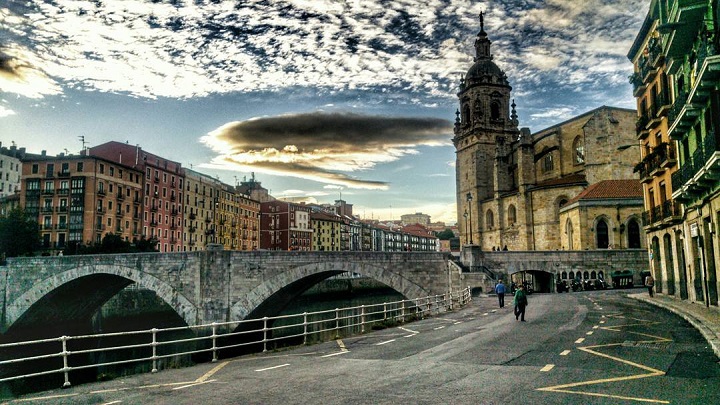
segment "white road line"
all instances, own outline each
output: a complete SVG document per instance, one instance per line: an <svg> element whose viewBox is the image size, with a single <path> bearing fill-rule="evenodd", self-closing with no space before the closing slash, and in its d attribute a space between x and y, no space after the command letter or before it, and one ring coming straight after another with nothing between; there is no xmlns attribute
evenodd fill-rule
<svg viewBox="0 0 720 405"><path fill-rule="evenodd" d="M460 321L456 321L458 322L454 322L454 326L455 325L463 323Z"/></svg>
<svg viewBox="0 0 720 405"><path fill-rule="evenodd" d="M400 329L409 333L417 334L420 332L418 331L412 330L404 327L400 327L397 329Z"/></svg>
<svg viewBox="0 0 720 405"><path fill-rule="evenodd" d="M483 316L485 316L489 315L489 313L483 313Z"/></svg>
<svg viewBox="0 0 720 405"><path fill-rule="evenodd" d="M433 330L437 330L445 328L445 326L438 326L440 327L433 328Z"/></svg>
<svg viewBox="0 0 720 405"><path fill-rule="evenodd" d="M497 310L493 310L490 312L494 313L498 311Z"/></svg>
<svg viewBox="0 0 720 405"><path fill-rule="evenodd" d="M416 333L414 334L413 334L402 336L406 338L414 337L414 336L418 334Z"/></svg>
<svg viewBox="0 0 720 405"><path fill-rule="evenodd" d="M547 372L553 369L554 368L554 364L547 364L547 365L543 367L540 371L545 372Z"/></svg>
<svg viewBox="0 0 720 405"><path fill-rule="evenodd" d="M600 326L597 325L593 326L593 329L598 329L599 327Z"/></svg>
<svg viewBox="0 0 720 405"><path fill-rule="evenodd" d="M345 354L350 352L346 349L346 350L329 354L321 356L322 358L335 356Z"/></svg>
<svg viewBox="0 0 720 405"><path fill-rule="evenodd" d="M121 403L123 401L118 400L116 401L114 401L102 404L103 405L109 405Z"/></svg>
<svg viewBox="0 0 720 405"><path fill-rule="evenodd" d="M607 321L602 320L598 323L603 324Z"/></svg>
<svg viewBox="0 0 720 405"><path fill-rule="evenodd" d="M279 368L288 366L290 365L289 363L285 363L285 364L275 366L261 369L254 370L257 372L260 372L270 370Z"/></svg>
<svg viewBox="0 0 720 405"><path fill-rule="evenodd" d="M561 356L565 356L569 354L572 351L570 350L565 350L560 353Z"/></svg>
<svg viewBox="0 0 720 405"><path fill-rule="evenodd" d="M576 340L575 343L578 344L582 343L585 339L586 338L580 338Z"/></svg>
<svg viewBox="0 0 720 405"><path fill-rule="evenodd" d="M217 380L213 379L211 380L207 380L202 382L198 382L186 385L173 388L171 389L173 390L177 390L204 384L216 381Z"/></svg>
<svg viewBox="0 0 720 405"><path fill-rule="evenodd" d="M374 345L382 345L393 342L397 339L392 339L387 341L381 342L380 342Z"/></svg>
<svg viewBox="0 0 720 405"><path fill-rule="evenodd" d="M588 335L592 335L593 333L593 331L589 331L585 334Z"/></svg>

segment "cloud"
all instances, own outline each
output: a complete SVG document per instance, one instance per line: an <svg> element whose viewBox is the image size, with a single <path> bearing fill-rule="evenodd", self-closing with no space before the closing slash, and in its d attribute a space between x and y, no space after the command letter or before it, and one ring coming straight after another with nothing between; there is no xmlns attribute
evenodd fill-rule
<svg viewBox="0 0 720 405"><path fill-rule="evenodd" d="M7 93L13 93L30 98L41 98L45 95L56 94L60 93L60 87L41 70L37 65L37 60L34 59L33 55L19 48L11 48L0 45L0 92Z"/></svg>
<svg viewBox="0 0 720 405"><path fill-rule="evenodd" d="M201 138L201 142L219 154L209 166L216 168L236 169L297 177L342 187L369 189L388 189L388 181L360 179L347 173L367 172L378 164L396 161L404 156L418 154L417 146L448 146L452 131L450 121L432 118L392 117L363 115L348 113L332 113L317 112L258 118L226 124Z"/></svg>

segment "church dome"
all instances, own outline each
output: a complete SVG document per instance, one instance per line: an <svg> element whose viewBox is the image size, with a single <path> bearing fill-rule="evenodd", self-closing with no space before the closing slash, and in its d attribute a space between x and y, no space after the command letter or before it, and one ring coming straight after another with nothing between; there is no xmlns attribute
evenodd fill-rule
<svg viewBox="0 0 720 405"><path fill-rule="evenodd" d="M474 46L476 51L476 55L474 59L475 63L471 66L464 78L464 84L466 87L481 83L509 86L506 74L493 62L493 57L491 51L491 42L488 38L487 34L484 29L484 21L483 14L480 12L480 17L481 29L477 36Z"/></svg>

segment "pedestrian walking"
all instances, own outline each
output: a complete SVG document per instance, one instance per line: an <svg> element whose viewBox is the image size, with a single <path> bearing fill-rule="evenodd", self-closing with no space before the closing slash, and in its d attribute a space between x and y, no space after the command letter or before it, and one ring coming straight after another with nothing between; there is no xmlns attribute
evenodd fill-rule
<svg viewBox="0 0 720 405"><path fill-rule="evenodd" d="M499 280L499 281L495 288L495 291L498 297L500 309L504 307L504 297L506 290L505 285L504 285L502 280Z"/></svg>
<svg viewBox="0 0 720 405"><path fill-rule="evenodd" d="M650 297L653 297L654 279L652 276L653 275L648 275L645 279L645 286L648 288L648 292Z"/></svg>
<svg viewBox="0 0 720 405"><path fill-rule="evenodd" d="M515 292L514 299L514 303L515 307L514 312L517 320L519 319L523 322L525 322L525 312L528 301L527 299L527 295L525 291L525 286L521 283L518 287L517 291Z"/></svg>

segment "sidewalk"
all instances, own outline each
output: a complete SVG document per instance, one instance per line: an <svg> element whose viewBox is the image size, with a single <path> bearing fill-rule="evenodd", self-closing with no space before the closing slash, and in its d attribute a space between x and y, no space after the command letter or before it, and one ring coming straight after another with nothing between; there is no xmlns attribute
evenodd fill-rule
<svg viewBox="0 0 720 405"><path fill-rule="evenodd" d="M690 302L691 301L674 299L664 295L655 294L652 298L648 296L647 292L642 293L628 294L628 297L654 305L668 310L684 318L698 330L710 344L715 354L720 358L720 310L716 306L707 307L703 304Z"/></svg>

